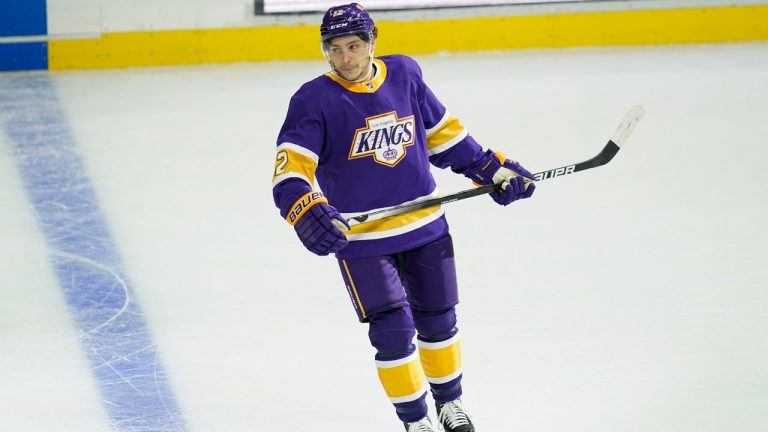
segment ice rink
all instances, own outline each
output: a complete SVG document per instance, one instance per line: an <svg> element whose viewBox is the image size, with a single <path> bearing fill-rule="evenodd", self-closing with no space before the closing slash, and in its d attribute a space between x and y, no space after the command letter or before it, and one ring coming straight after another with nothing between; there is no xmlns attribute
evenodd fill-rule
<svg viewBox="0 0 768 432"><path fill-rule="evenodd" d="M309 254L273 206L271 189L275 141L291 95L302 83L328 70L320 57L317 61L0 75L0 431L50 432L157 431L396 431L403 430L379 384L365 325L358 324L334 259ZM616 158L607 166L538 184L534 198L502 208L483 196L445 206L456 246L461 302L458 308L464 357L464 400L480 432L760 432L768 430L768 172L762 165L768 160L768 43L525 51L416 57L431 88L482 145L502 151L535 172L580 161L597 154L631 105L643 104L647 114ZM471 187L466 179L448 172L435 172L443 195Z"/></svg>

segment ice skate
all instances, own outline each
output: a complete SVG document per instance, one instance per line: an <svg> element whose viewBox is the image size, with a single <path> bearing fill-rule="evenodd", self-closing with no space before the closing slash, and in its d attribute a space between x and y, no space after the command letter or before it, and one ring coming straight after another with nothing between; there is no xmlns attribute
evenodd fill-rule
<svg viewBox="0 0 768 432"><path fill-rule="evenodd" d="M456 400L441 404L436 404L438 413L438 420L439 428L447 432L474 432L475 430L470 418L463 407L460 399L456 399Z"/></svg>
<svg viewBox="0 0 768 432"><path fill-rule="evenodd" d="M424 418L416 422L408 423L404 423L405 429L408 432L436 432L432 425L428 417L424 417Z"/></svg>

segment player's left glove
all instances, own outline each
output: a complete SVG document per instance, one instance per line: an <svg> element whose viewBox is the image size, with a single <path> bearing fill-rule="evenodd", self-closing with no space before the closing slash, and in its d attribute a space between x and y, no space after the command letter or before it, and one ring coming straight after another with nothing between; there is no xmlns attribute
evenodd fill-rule
<svg viewBox="0 0 768 432"><path fill-rule="evenodd" d="M533 174L521 166L518 162L509 160L500 152L494 152L488 149L479 161L462 173L480 185L501 184L501 189L490 193L491 198L499 204L505 206L517 200L531 197L535 189L534 178Z"/></svg>

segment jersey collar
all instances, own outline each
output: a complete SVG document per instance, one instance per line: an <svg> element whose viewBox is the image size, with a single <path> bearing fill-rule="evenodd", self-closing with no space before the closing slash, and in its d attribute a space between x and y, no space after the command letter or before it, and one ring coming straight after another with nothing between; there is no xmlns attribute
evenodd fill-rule
<svg viewBox="0 0 768 432"><path fill-rule="evenodd" d="M357 93L375 93L380 88L387 76L387 71L385 63L379 59L375 58L373 61L376 67L376 73L372 79L359 82L353 82L345 80L332 72L324 74L348 90Z"/></svg>

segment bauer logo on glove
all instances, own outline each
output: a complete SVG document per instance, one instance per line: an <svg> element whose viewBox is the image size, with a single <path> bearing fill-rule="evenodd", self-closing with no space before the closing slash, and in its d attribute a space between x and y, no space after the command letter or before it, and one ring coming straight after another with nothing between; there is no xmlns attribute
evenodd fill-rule
<svg viewBox="0 0 768 432"><path fill-rule="evenodd" d="M321 192L313 191L305 195L298 200L296 202L286 218L286 220L290 225L294 225L304 214L312 206L321 202L327 202L327 200Z"/></svg>

